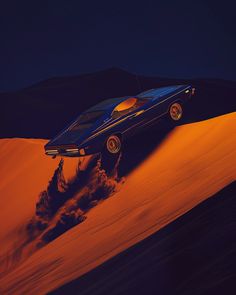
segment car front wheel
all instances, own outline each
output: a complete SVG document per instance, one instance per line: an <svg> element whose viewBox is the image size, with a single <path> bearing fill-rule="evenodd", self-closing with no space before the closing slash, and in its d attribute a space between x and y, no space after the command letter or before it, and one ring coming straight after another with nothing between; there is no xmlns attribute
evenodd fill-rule
<svg viewBox="0 0 236 295"><path fill-rule="evenodd" d="M114 154L118 154L120 152L121 148L121 142L120 138L116 135L113 135L109 136L109 137L106 142L106 148L109 153Z"/></svg>
<svg viewBox="0 0 236 295"><path fill-rule="evenodd" d="M183 114L183 109L181 104L176 102L177 103L174 103L170 106L169 111L169 115L171 119L175 121L178 121L182 118Z"/></svg>

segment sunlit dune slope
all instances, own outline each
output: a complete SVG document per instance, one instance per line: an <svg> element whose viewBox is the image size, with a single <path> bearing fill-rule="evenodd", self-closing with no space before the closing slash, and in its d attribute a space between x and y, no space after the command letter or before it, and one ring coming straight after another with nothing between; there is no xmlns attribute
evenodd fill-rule
<svg viewBox="0 0 236 295"><path fill-rule="evenodd" d="M35 204L39 194L48 184L48 182L52 176L54 171L59 163L59 159L53 160L50 158L45 156L43 147L47 140L23 139L17 138L15 139L1 139L0 142L0 222L0 239L1 243L0 256L4 253L5 249L10 247L10 245L14 244L18 238L22 233L22 228L33 215L35 210ZM73 174L75 167L76 161L72 159L67 159L65 167L66 168L68 177Z"/></svg>
<svg viewBox="0 0 236 295"><path fill-rule="evenodd" d="M5 294L43 294L87 272L111 257L155 232L218 191L236 179L236 112L205 121L177 127L159 147L135 170L127 177L120 191L88 212L86 220L36 252L19 266L0 280L0 290ZM0 221L6 224L3 235L7 233L14 235L13 229L17 226L23 225L24 220L34 212L33 206L38 193L48 181L58 163L52 161L39 154L42 148L42 141L16 140L1 141L1 162L5 168L1 172L1 212L6 212ZM16 214L16 219L10 218ZM18 207L23 207L18 211Z"/></svg>

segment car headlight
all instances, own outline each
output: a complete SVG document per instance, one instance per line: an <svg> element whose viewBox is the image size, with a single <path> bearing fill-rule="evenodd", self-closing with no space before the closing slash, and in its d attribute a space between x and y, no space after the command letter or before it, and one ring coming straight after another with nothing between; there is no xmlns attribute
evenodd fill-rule
<svg viewBox="0 0 236 295"><path fill-rule="evenodd" d="M54 149L50 150L46 150L45 153L49 155L55 155L59 153L58 150Z"/></svg>
<svg viewBox="0 0 236 295"><path fill-rule="evenodd" d="M73 153L78 153L78 148L70 148L66 149L66 152Z"/></svg>

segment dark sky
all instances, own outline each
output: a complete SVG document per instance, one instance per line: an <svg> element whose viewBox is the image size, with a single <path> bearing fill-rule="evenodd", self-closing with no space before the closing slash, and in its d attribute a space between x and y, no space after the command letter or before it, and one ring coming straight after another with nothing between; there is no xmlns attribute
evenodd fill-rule
<svg viewBox="0 0 236 295"><path fill-rule="evenodd" d="M195 1L167 0L157 1L145 0L134 1L70 0L33 0L29 1L21 0L0 0L0 91L13 90L23 87L49 77L56 76L73 75L95 71L114 66L121 67L130 71L142 74L169 77L205 77L220 78L236 80L236 54L235 11L228 1L222 1L218 5L217 1L201 0Z"/></svg>

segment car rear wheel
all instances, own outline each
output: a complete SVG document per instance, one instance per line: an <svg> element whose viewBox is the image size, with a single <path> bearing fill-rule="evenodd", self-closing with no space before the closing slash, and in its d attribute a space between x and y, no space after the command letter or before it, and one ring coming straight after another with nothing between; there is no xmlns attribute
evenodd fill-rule
<svg viewBox="0 0 236 295"><path fill-rule="evenodd" d="M106 148L109 153L114 154L118 154L120 152L121 148L121 142L120 138L116 135L113 135L109 136L109 137L106 142Z"/></svg>
<svg viewBox="0 0 236 295"><path fill-rule="evenodd" d="M182 118L183 114L183 109L181 104L176 102L177 103L174 103L170 106L169 111L169 115L171 119L175 121L178 121Z"/></svg>

